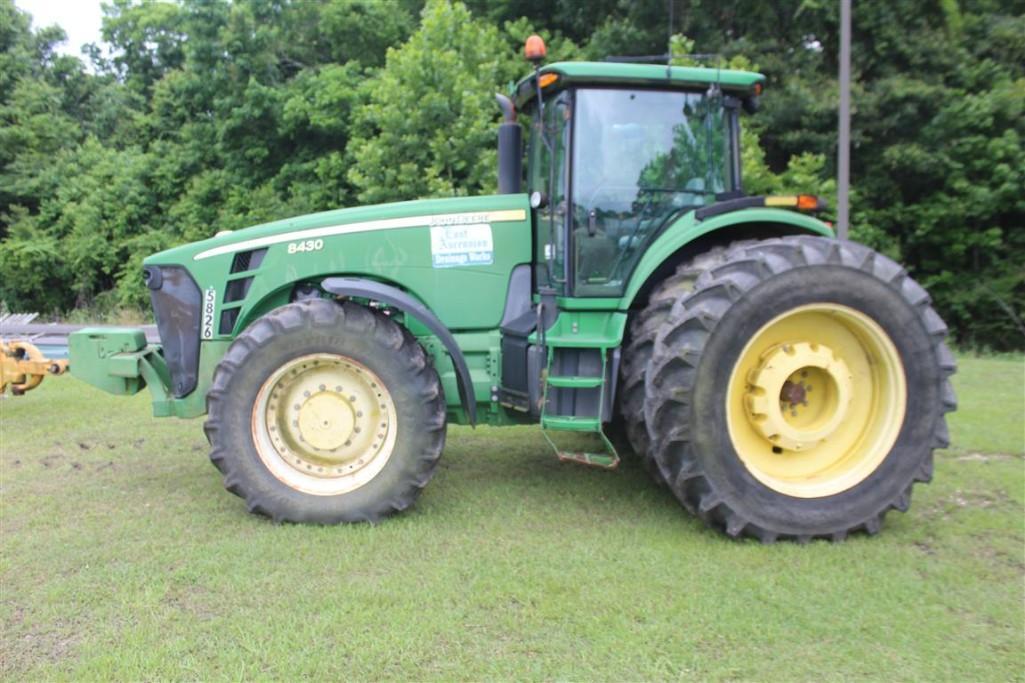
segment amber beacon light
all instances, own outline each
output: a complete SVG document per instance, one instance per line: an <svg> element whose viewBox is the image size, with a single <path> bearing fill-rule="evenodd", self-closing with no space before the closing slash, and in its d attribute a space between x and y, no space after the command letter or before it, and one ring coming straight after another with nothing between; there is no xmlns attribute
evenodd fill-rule
<svg viewBox="0 0 1025 683"><path fill-rule="evenodd" d="M546 57L546 47L542 38L538 34L533 34L526 39L524 50L524 54L527 60L538 63Z"/></svg>

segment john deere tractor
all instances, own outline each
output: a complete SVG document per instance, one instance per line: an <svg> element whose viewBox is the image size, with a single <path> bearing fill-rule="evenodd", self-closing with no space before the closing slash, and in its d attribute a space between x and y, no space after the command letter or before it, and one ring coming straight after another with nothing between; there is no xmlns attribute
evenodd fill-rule
<svg viewBox="0 0 1025 683"><path fill-rule="evenodd" d="M329 523L379 520L411 505L436 470L449 423L503 425L537 423L560 459L606 468L619 464L617 450L633 452L685 508L734 537L840 540L853 531L877 532L888 509L907 510L913 483L931 479L933 449L948 444L944 415L956 405L949 381L955 365L927 293L895 262L859 244L837 239L828 225L812 216L823 204L813 196L750 196L742 189L739 116L756 108L765 78L752 72L636 63L540 63L508 96L497 96L505 117L498 130L499 194L340 209L251 227L154 254L143 265L162 343L149 345L140 329L92 328L70 337L71 373L114 394L151 391L155 416L206 417L204 428L225 486L255 512L280 521ZM532 36L527 57L540 58L544 46Z"/></svg>

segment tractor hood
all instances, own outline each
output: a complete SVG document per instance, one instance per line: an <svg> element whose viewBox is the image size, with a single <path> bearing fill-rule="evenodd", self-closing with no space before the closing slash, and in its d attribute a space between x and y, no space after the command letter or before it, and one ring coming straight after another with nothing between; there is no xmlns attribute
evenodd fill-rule
<svg viewBox="0 0 1025 683"><path fill-rule="evenodd" d="M292 218L227 233L158 253L144 260L143 276L150 293L162 340L180 336L183 341L207 340L230 339L254 319L295 299L312 295L327 277L345 277L386 283L415 297L454 329L492 328L499 322L512 267L531 261L530 210L526 194L509 194L480 197L433 199L336 210ZM180 320L189 323L180 333Z"/></svg>
<svg viewBox="0 0 1025 683"><path fill-rule="evenodd" d="M402 228L428 227L432 225L470 224L512 219L500 212L517 211L516 218L523 221L528 204L526 194L418 200L340 209L289 218L233 231L224 231L211 238L187 244L153 254L144 260L144 265L182 265L189 267L194 263L267 247L287 249L287 244L329 238L347 234L386 231Z"/></svg>

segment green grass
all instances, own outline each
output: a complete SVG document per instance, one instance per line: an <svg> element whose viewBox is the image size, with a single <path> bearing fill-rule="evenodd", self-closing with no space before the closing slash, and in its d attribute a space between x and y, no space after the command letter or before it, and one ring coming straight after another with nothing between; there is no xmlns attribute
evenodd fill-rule
<svg viewBox="0 0 1025 683"><path fill-rule="evenodd" d="M730 541L687 515L632 462L614 473L557 463L536 428L453 430L439 472L413 511L376 526L312 527L277 525L246 513L240 500L226 493L208 460L200 421L153 420L145 393L127 400L104 395L70 378L53 378L25 397L1 400L0 679L298 679L495 679L1022 680L1025 669L1025 516L1023 360L963 358L957 381L961 410L950 419L954 446L938 456L934 483L918 487L909 514L891 514L880 537L854 537L844 544L774 545Z"/></svg>

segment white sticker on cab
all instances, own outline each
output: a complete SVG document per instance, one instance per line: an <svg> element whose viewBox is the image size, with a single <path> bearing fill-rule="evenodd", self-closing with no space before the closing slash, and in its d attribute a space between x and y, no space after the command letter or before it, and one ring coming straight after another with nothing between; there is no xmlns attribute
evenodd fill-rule
<svg viewBox="0 0 1025 683"><path fill-rule="evenodd" d="M490 265L494 263L494 251L491 224L479 224L453 225L437 225L431 227L431 250L433 267L438 268L469 266Z"/></svg>

